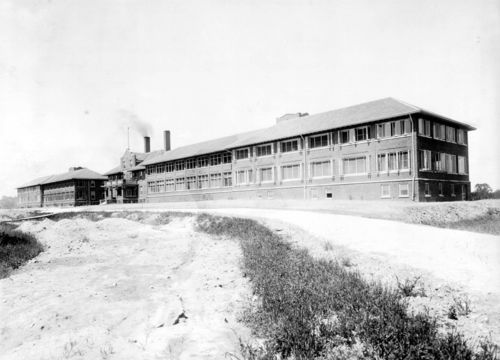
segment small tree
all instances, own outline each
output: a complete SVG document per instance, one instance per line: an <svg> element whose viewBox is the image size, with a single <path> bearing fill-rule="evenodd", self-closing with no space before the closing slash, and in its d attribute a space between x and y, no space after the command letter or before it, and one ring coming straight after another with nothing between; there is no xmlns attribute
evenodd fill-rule
<svg viewBox="0 0 500 360"><path fill-rule="evenodd" d="M475 190L472 195L474 199L478 200L491 198L493 192L491 187L486 183L481 183L483 184L476 184L475 186Z"/></svg>

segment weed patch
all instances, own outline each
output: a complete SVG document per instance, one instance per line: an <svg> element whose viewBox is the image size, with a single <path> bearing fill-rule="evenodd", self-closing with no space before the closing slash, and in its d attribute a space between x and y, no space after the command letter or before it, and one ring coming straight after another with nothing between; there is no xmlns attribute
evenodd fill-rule
<svg viewBox="0 0 500 360"><path fill-rule="evenodd" d="M377 283L366 282L357 272L350 271L337 262L313 259L306 250L296 249L278 235L253 220L217 217L203 214L197 217L197 230L213 235L230 237L239 240L242 249L244 273L250 278L254 292L260 299L259 305L246 320L260 334L264 334L267 340L263 347L257 348L242 344L242 353L245 359L343 359L354 358L365 359L442 359L475 360L498 359L495 352L474 351L459 333L439 335L435 319L426 314L409 314L408 307L400 291L387 288Z"/></svg>
<svg viewBox="0 0 500 360"><path fill-rule="evenodd" d="M34 236L15 230L10 227L2 227L0 229L0 279L8 276L11 271L18 268L29 260L33 258L43 251L43 246L38 242Z"/></svg>

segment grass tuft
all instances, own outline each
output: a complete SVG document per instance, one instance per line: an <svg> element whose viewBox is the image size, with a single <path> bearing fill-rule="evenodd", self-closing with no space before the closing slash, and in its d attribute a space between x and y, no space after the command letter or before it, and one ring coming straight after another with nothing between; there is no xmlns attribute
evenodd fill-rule
<svg viewBox="0 0 500 360"><path fill-rule="evenodd" d="M267 339L265 345L257 348L247 345L242 346L242 353L245 359L340 359L441 359L476 360L497 359L496 355L492 358L480 351L476 352L467 344L462 335L455 333L443 335L439 334L435 319L426 314L409 314L406 301L400 291L387 288L377 283L366 282L358 272L350 271L337 262L313 259L306 250L294 248L279 236L253 220L217 217L203 214L197 217L198 230L212 235L232 237L239 240L243 255L243 271L250 278L254 292L260 299L258 306L246 320L255 331Z"/></svg>
<svg viewBox="0 0 500 360"><path fill-rule="evenodd" d="M29 260L37 256L41 252L43 251L43 247L33 235L25 233L12 229L12 227L6 227L2 226L0 229L0 278L7 277L11 271L17 269Z"/></svg>

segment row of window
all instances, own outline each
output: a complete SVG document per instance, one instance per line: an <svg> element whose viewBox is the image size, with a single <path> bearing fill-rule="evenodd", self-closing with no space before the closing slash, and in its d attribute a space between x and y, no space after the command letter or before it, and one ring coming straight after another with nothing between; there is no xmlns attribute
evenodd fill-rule
<svg viewBox="0 0 500 360"><path fill-rule="evenodd" d="M381 184L381 198L391 198L391 185L389 184ZM409 184L399 184L398 188L399 192L398 196L401 197L409 197Z"/></svg>
<svg viewBox="0 0 500 360"><path fill-rule="evenodd" d="M223 173L217 173L194 176L174 178L165 180L151 181L147 183L148 189L148 193L161 193L166 192L188 190L212 188L228 187L232 186L232 172L225 172Z"/></svg>
<svg viewBox="0 0 500 360"><path fill-rule="evenodd" d="M231 163L232 159L232 155L229 151L224 153L216 154L209 156L205 156L197 158L190 158L186 160L179 160L172 162L153 165L147 167L146 172L148 175L153 174L168 173L176 171L181 171L187 169L202 168L210 166L214 166L227 163Z"/></svg>
<svg viewBox="0 0 500 360"><path fill-rule="evenodd" d="M432 137L435 139L466 145L466 140L465 131L462 129L458 129L454 127L427 120L420 118L419 121L418 131L419 135L428 137Z"/></svg>
<svg viewBox="0 0 500 360"><path fill-rule="evenodd" d="M466 193L467 189L466 185L456 185L452 183L453 184L449 184L449 193L448 191L449 196L454 197L457 195L457 190L460 190L461 196L464 201L466 198ZM445 196L444 184L442 182L438 183L438 195L442 197ZM427 198L428 197L432 196L429 183L425 183L424 186L424 194Z"/></svg>
<svg viewBox="0 0 500 360"><path fill-rule="evenodd" d="M459 156L445 153L441 152L437 152L428 150L419 150L420 165L419 169L425 171L431 171L444 172L452 174L467 174L467 162L465 156Z"/></svg>
<svg viewBox="0 0 500 360"><path fill-rule="evenodd" d="M404 135L411 133L411 124L409 119L400 120L381 123L374 126L364 126L327 133L307 137L308 149L314 149L327 147L331 144L345 144L364 141L374 138L380 139ZM231 152L224 153L178 161L150 166L147 169L147 174L151 174L169 172L217 165L231 162ZM279 142L279 152L284 153L297 151L300 149L299 138ZM275 151L274 143L269 143L255 146L255 156L260 157L273 155ZM235 160L249 159L252 155L252 147L248 147L235 150Z"/></svg>

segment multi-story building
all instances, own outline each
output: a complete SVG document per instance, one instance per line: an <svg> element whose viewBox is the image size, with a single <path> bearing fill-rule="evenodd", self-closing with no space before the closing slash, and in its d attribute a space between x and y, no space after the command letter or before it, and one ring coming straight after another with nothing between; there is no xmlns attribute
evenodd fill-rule
<svg viewBox="0 0 500 360"><path fill-rule="evenodd" d="M120 159L120 165L103 174L109 178L104 185L104 194L106 203L131 203L144 202L146 198L145 185L145 167L141 165L142 162L162 154L166 151L170 150L170 132L165 130L164 135L165 150L150 152L150 137L144 137L144 153L134 152L127 149Z"/></svg>
<svg viewBox="0 0 500 360"><path fill-rule="evenodd" d="M17 189L18 193L18 207L44 207L67 206L96 205L103 199L103 183L107 178L87 168L77 167L71 167L69 171L61 174L47 176L35 179L21 186Z"/></svg>
<svg viewBox="0 0 500 360"><path fill-rule="evenodd" d="M380 100L314 115L302 114L288 114L278 119L275 125L268 128L164 151L143 161L140 165L145 168L146 201L150 202L213 199L261 198L269 199L282 198L315 199L325 198L340 199L408 199L418 201L463 200L469 199L470 187L468 172L468 132L474 127L391 98Z"/></svg>

